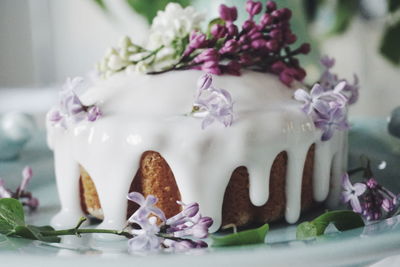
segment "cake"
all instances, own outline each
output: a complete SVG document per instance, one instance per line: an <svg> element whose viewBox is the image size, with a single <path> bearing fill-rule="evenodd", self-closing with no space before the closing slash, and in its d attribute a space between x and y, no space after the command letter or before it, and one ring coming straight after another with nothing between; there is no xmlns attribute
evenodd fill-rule
<svg viewBox="0 0 400 267"><path fill-rule="evenodd" d="M295 223L303 210L309 209L315 202L327 201L329 205L336 205L340 194L341 175L345 172L347 155L347 131L336 122L321 123L340 113L340 119L344 121L347 106L337 104L340 99L348 102L348 89L335 75L323 78L332 92L320 94L319 105L305 99L320 88L315 86L310 95L297 88L306 88L301 82L305 73L296 60L271 62L265 65L269 55L280 53L286 42L279 43L280 48L271 47L269 38L265 44L267 53L252 43L251 54L235 50L221 52L232 44L226 44L229 37L239 33L231 33L236 9L222 6L220 10L221 18L227 23L212 26L211 38L198 31L199 15L191 8L183 8L171 3L164 12L160 12L153 23L151 39L159 40L165 37L159 30L163 26L168 27L164 16L186 16L192 19L184 34L179 30L180 38L189 40L178 56L172 56L165 50L151 61L138 61L136 53L143 53L143 49L125 38L118 49L111 50L99 65L100 78L90 85L79 97L68 87L76 89L82 84L79 79L70 80L62 94L62 102L49 112L47 122L48 144L54 152L55 171L62 210L51 221L56 228L75 225L77 218L89 214L102 220L100 228L121 229L126 224L126 220L138 207L126 198L127 194L134 191L158 197L157 205L169 218L181 211L177 201L186 203L199 202L201 213L213 218L214 223L211 230L215 231L226 225L246 226L252 223L265 223L285 218L288 223ZM287 9L279 9L269 2L264 13L274 18L265 25L281 25L290 19ZM217 62L210 47L215 46L209 39L218 35L221 27L227 29ZM204 101L222 101L226 101L218 116L205 109ZM251 18L261 12L258 2L248 1L247 10ZM307 53L308 45L301 45L296 54ZM241 61L250 55L263 55L245 63ZM322 107L328 109L322 117ZM327 106L320 104L324 97ZM287 39L291 39L290 32L286 32ZM241 60L233 59L239 53ZM242 31L250 32L250 28Z"/></svg>

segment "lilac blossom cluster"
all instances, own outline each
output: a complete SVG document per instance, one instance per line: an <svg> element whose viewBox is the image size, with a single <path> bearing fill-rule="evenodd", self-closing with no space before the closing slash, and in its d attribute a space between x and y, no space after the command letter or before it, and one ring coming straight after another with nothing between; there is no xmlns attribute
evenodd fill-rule
<svg viewBox="0 0 400 267"><path fill-rule="evenodd" d="M349 204L353 211L361 214L367 221L376 220L392 216L397 209L398 209L399 203L398 199L399 197L378 183L376 179L372 177L360 183L351 184L348 173L343 175L342 185L343 189L342 194L342 201Z"/></svg>
<svg viewBox="0 0 400 267"><path fill-rule="evenodd" d="M68 78L63 87L63 89L60 93L60 101L59 106L51 110L48 115L48 120L55 125L59 125L67 129L68 122L76 123L83 120L94 121L101 117L102 113L98 106L94 105L87 106L83 105L76 93L77 90L80 90L84 83L83 78L79 77L72 78L74 79Z"/></svg>
<svg viewBox="0 0 400 267"><path fill-rule="evenodd" d="M20 184L16 190L14 191L10 190L5 187L5 182L4 180L0 178L0 198L14 198L18 200L22 203L22 205L27 207L31 210L35 210L39 205L39 202L37 198L33 197L31 192L27 191L27 186L29 182L32 178L33 176L33 172L31 167L27 166L23 169L22 174L22 180Z"/></svg>
<svg viewBox="0 0 400 267"><path fill-rule="evenodd" d="M209 217L203 217L199 212L199 205L196 203L186 204L178 202L182 207L182 211L174 216L167 219L162 211L154 205L157 203L157 198L152 195L145 197L141 194L137 192L131 192L128 196L129 200L136 203L140 206L133 215L127 220L132 227L131 234L134 236L128 241L129 251L153 250L157 250L161 248L168 248L174 250L184 250L194 248L203 248L207 247L207 243L198 239L205 239L208 235L208 230L214 221ZM160 224L156 223L161 220Z"/></svg>
<svg viewBox="0 0 400 267"><path fill-rule="evenodd" d="M344 130L348 129L347 114L348 105L355 103L358 97L358 89L359 89L357 76L355 76L355 84L350 84L346 79L339 79L336 74L331 73L330 70L334 65L335 59L325 56L320 60L325 69L318 83L315 84L309 92L303 89L297 89L294 94L295 99L304 103L302 110L307 114L312 116L314 123L317 128L321 129L323 133L321 139L323 141L327 141L332 137L335 130Z"/></svg>
<svg viewBox="0 0 400 267"><path fill-rule="evenodd" d="M246 10L249 16L240 28L234 23L237 19L237 11L236 7L229 7L225 5L220 5L219 10L220 18L210 23L210 34L206 34L196 30L191 33L189 37L189 43L180 61L171 69L187 69L189 68L200 69L206 72L218 75L224 73L235 75L240 75L242 68L247 68L263 72L270 72L278 75L281 81L288 86L295 80L301 81L305 78L306 73L299 63L295 56L309 53L310 49L310 44L304 43L294 50L290 46L295 43L297 39L296 35L290 30L290 21L292 14L290 10L286 8L278 9L276 3L272 1L267 2L264 13L262 3L257 1L248 0L246 4ZM262 13L260 21L256 23L254 16Z"/></svg>
<svg viewBox="0 0 400 267"><path fill-rule="evenodd" d="M342 78L338 78L337 74L331 72L331 70L335 64L335 59L325 55L321 58L320 62L324 68L324 70L319 80L319 84L324 88L324 91L334 90L337 85L342 82L345 82L345 86L341 92L345 96L349 105L353 104L357 102L359 95L359 82L358 77L355 73L353 76L354 80L353 84Z"/></svg>
<svg viewBox="0 0 400 267"><path fill-rule="evenodd" d="M227 90L223 89L215 88L212 84L212 74L206 73L199 78L197 83L197 87L192 112L191 111L192 116L197 117L204 118L202 124L202 129L204 129L215 121L219 121L221 123L226 127L231 126L234 117L233 114L233 103L232 98L230 94Z"/></svg>

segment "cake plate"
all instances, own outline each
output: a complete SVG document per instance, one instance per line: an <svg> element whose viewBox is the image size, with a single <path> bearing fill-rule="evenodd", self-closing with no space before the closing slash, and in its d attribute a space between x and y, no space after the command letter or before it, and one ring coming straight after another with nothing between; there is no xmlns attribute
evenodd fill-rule
<svg viewBox="0 0 400 267"><path fill-rule="evenodd" d="M100 241L88 235L81 238L70 236L63 238L60 244L50 244L37 241L31 241L18 238L10 238L0 235L0 248L1 266L87 266L148 266L220 266L224 265L237 266L367 266L384 258L400 253L400 215L361 228L343 232L332 231L330 233L312 240L302 241L295 240L295 225L282 224L272 225L271 229L267 236L265 244L233 247L211 248L200 250L193 250L181 253L173 252L143 253L127 254L127 240L113 241ZM49 223L51 217L60 209L54 180L52 154L46 147L44 131L38 131L22 152L20 158L14 161L0 161L0 177L5 178L8 187L13 188L18 185L20 178L19 172L26 165L31 165L35 173L30 186L32 193L40 199L40 207L37 211L27 216L28 223L38 225L44 225ZM370 120L361 120L354 121L355 126L350 134L350 159L355 161L359 155L365 152L360 145L368 139L370 145L369 150L373 149L373 144L381 139L386 142L397 142L397 140L389 138L384 131L386 123L384 119ZM384 159L372 158L377 162L385 161L388 169L385 173L389 176L395 173L392 164L399 157L396 151L380 152L373 155L383 155ZM374 149L380 150L385 149L383 144ZM362 142L353 141L352 139L362 140ZM356 164L350 160L350 165ZM383 173L382 168L376 167ZM393 143L389 147L393 150Z"/></svg>

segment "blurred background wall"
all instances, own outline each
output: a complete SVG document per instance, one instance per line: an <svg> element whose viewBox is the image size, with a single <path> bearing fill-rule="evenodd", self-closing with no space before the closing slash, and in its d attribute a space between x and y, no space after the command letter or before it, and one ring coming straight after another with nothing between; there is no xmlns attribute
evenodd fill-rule
<svg viewBox="0 0 400 267"><path fill-rule="evenodd" d="M91 70L96 62L101 58L107 48L117 43L121 36L128 35L136 42L143 42L149 28L146 18L133 11L126 0L106 0L100 1L108 7L105 11L95 0L0 0L0 91L7 92L10 96L18 93L16 88L32 88L55 87L67 77L72 76L83 75ZM312 36L316 55L328 54L336 58L336 70L338 74L351 80L354 72L359 75L362 87L360 100L351 111L351 116L387 116L393 107L400 105L400 68L390 63L378 53L379 44L386 24L387 4L382 0L359 0L369 17L356 16L343 34L326 36L323 29L335 15L328 12L322 12L316 17L317 23L307 28L307 33L297 32L300 36ZM243 4L244 0L217 1L201 0L191 2L197 7L206 12L208 17L217 17L217 7L221 2ZM301 17L304 12L299 5L300 1L279 0L280 5L294 6L295 17ZM318 75L318 69L309 68L310 77ZM4 93L0 105L5 102ZM160 0L140 0L144 1L162 1ZM330 3L335 1L324 1Z"/></svg>

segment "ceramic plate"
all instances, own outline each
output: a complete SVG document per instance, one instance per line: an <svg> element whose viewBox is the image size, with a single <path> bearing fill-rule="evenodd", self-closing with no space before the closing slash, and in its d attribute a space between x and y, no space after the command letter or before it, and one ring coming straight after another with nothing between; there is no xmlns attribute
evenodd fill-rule
<svg viewBox="0 0 400 267"><path fill-rule="evenodd" d="M295 226L285 224L273 225L264 244L250 246L215 248L210 248L203 250L194 250L183 253L143 253L131 255L127 254L126 240L114 241L101 241L91 237L65 237L60 244L48 244L36 241L31 241L15 238L8 238L0 235L0 266L7 261L7 266L98 266L108 266L112 264L116 266L220 266L228 264L234 266L364 266L386 257L400 253L400 217L398 216L362 228L343 232L338 232L332 229L331 233L315 239L306 241L295 241ZM25 164L31 165L35 172L35 177L30 185L34 195L40 199L41 204L38 211L27 216L28 223L39 225L48 224L50 219L59 209L59 205L54 180L51 152L46 148L44 133L39 131L23 151L20 158L14 161L0 161L0 177L5 178L8 186L12 188L18 185L20 178L19 172ZM369 127L384 129L385 124L383 120L367 121L359 120L359 128L355 127L350 137L355 135L359 138L368 133ZM365 153L351 146L351 158L357 158L357 153ZM383 153L392 160L398 155L394 153ZM372 139L387 138L380 134L368 137Z"/></svg>

